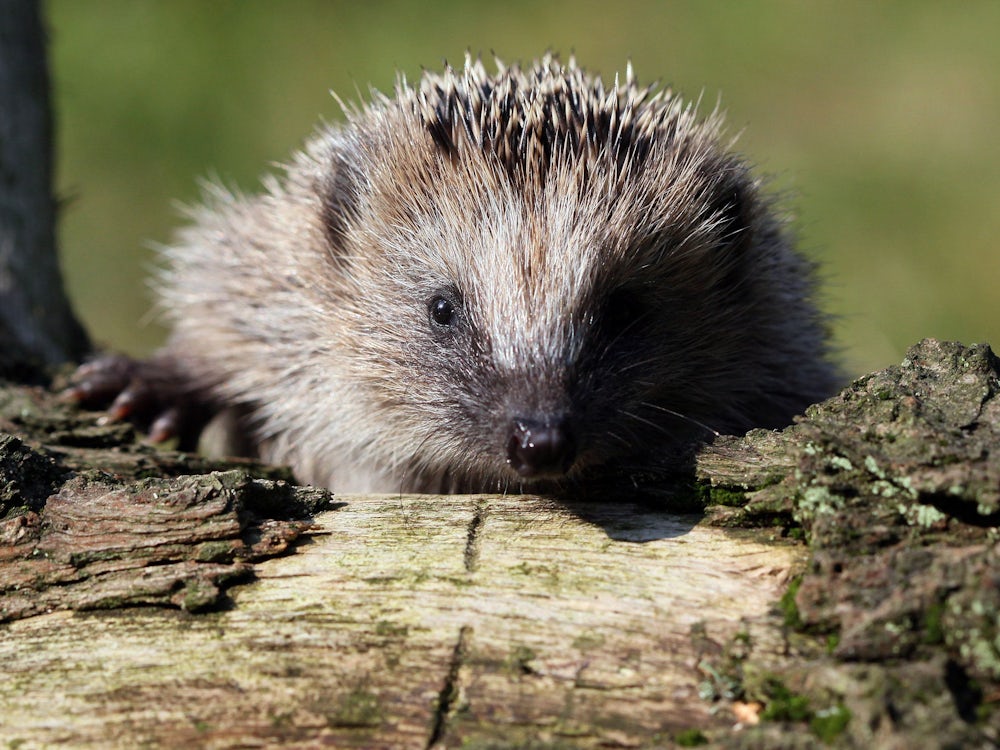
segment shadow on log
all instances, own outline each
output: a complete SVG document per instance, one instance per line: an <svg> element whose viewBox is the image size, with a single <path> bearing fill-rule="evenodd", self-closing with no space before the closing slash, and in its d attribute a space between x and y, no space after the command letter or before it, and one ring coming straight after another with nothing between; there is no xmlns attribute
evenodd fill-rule
<svg viewBox="0 0 1000 750"><path fill-rule="evenodd" d="M281 471L246 462L228 463L148 448L125 426L99 424L40 389L10 385L0 398L0 612L0 655L7 675L0 688L0 740L26 748L63 743L104 747L279 744L298 747L637 747L705 744L740 747L988 747L1000 740L1000 581L996 528L1000 521L1000 367L989 347L926 341L912 348L903 364L862 378L785 430L721 438L701 451L684 493L703 499L702 513L677 514L608 490L600 502L577 503L538 497L345 497L291 485Z"/></svg>

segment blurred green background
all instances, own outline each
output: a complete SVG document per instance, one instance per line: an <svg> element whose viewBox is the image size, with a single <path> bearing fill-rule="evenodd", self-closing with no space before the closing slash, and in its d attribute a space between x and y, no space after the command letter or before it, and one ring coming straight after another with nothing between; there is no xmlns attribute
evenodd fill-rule
<svg viewBox="0 0 1000 750"><path fill-rule="evenodd" d="M260 175L302 143L320 119L342 119L330 89L348 100L364 99L370 86L391 92L397 68L414 80L423 67L437 69L445 59L458 65L467 49L507 60L534 58L547 49L576 54L581 63L611 79L631 57L640 82L660 80L711 108L719 97L741 148L789 196L802 246L825 267L825 307L837 317L834 329L848 369L856 374L899 361L908 345L926 336L1000 343L1000 3L996 2L544 2L332 2L241 0L48 0L58 139L58 189L66 204L61 223L61 244L70 293L96 340L138 355L153 350L164 334L150 317L146 279L154 243L168 241L179 221L178 204L197 200L198 180L208 175L251 191Z"/></svg>

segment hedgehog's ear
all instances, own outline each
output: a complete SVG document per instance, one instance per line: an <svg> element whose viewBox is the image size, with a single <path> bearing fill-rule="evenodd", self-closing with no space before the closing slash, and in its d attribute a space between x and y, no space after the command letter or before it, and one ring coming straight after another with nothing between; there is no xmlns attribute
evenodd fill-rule
<svg viewBox="0 0 1000 750"><path fill-rule="evenodd" d="M357 218L361 177L345 149L337 149L333 153L328 169L328 174L322 187L323 195L322 211L323 229L329 244L330 255L338 265L344 266L349 263L346 247L348 235Z"/></svg>
<svg viewBox="0 0 1000 750"><path fill-rule="evenodd" d="M714 183L712 197L707 201L704 220L713 226L715 237L716 266L720 274L716 283L723 290L739 289L743 286L747 269L748 251L754 239L754 213L757 209L756 189L745 168L739 165L730 165L719 171Z"/></svg>
<svg viewBox="0 0 1000 750"><path fill-rule="evenodd" d="M715 226L719 250L740 252L750 242L753 229L753 215L755 199L754 187L742 170L732 173L726 174L715 187L714 195L708 204L705 218Z"/></svg>

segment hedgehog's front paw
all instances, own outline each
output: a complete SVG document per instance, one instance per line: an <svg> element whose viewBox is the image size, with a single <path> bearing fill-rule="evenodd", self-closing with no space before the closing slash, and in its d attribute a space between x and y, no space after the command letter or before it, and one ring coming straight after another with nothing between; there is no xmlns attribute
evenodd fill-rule
<svg viewBox="0 0 1000 750"><path fill-rule="evenodd" d="M121 354L104 354L84 363L70 376L69 385L62 393L63 398L89 408L107 408L101 421L110 422L128 419L147 432L149 441L157 444L178 436L185 445L192 436L196 439L207 418L204 406L180 395L181 391L161 362L155 360L136 360Z"/></svg>

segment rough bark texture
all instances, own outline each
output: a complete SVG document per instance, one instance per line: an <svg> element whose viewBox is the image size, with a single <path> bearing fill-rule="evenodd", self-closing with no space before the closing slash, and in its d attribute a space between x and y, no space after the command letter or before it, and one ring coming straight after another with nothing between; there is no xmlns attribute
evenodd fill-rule
<svg viewBox="0 0 1000 750"><path fill-rule="evenodd" d="M329 503L329 492L290 486L288 473L247 462L218 463L138 444L129 425L99 425L93 415L81 415L39 387L12 387L0 392L0 517L7 517L0 524L0 623L57 609L88 609L141 604L172 604L193 612L220 603L222 585L251 573L250 561L282 552L309 526L309 514ZM216 469L224 472L177 476Z"/></svg>
<svg viewBox="0 0 1000 750"><path fill-rule="evenodd" d="M811 552L809 564L781 601L787 626L811 637L792 640L801 653L762 669L768 660L750 659L750 680L737 659L718 669L735 677L744 696L766 702L765 716L798 717L815 731L833 730L846 720L841 742L857 747L994 747L1000 740L1000 576L997 529L1000 520L1000 363L987 345L971 346L927 340L911 348L901 365L863 377L828 402L811 408L802 422L778 435L752 434L702 453L698 476L714 486L753 490L742 507L721 515L729 522L772 521L791 528L800 527ZM721 472L716 460L721 448L726 456L754 456L745 475L738 459ZM792 457L782 478L767 472L784 461L759 461L766 455Z"/></svg>
<svg viewBox="0 0 1000 750"><path fill-rule="evenodd" d="M44 32L35 0L6 0L0 4L0 194L0 375L36 371L38 365L49 365L79 358L88 350L88 338L74 316L64 292L55 244L55 203L52 193L52 123L49 105L49 85Z"/></svg>
<svg viewBox="0 0 1000 750"><path fill-rule="evenodd" d="M647 493L645 505L610 490L596 502L534 497L345 497L332 507L327 493L292 487L249 463L222 473L177 477L227 467L135 444L130 427L99 425L37 389L9 388L0 399L0 541L0 643L0 740L21 747L245 746L428 747L656 747L707 743L719 747L834 747L879 748L993 747L1000 739L1000 574L997 533L1000 516L1000 367L990 348L926 341L912 348L903 364L860 379L791 428L720 440L700 452L692 473ZM672 513L662 498L704 505L699 514ZM259 561L287 546L304 529L307 535L289 554Z"/></svg>

